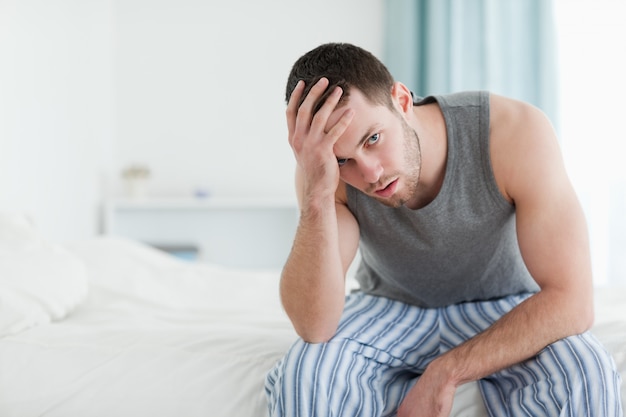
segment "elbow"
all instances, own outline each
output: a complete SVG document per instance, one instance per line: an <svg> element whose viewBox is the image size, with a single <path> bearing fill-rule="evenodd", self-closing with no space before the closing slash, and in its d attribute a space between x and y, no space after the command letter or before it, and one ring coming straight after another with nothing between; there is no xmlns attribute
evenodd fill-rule
<svg viewBox="0 0 626 417"><path fill-rule="evenodd" d="M572 306L573 310L572 314L573 320L572 319L573 333L576 334L580 334L585 332L591 329L594 323L595 317L594 306L592 297L585 297L584 301L583 301Z"/></svg>
<svg viewBox="0 0 626 417"><path fill-rule="evenodd" d="M594 315L593 292L585 291L554 291L551 289L544 289L539 293L543 293L549 298L546 305L554 316L554 320L551 326L556 329L561 329L557 333L557 339L563 338L584 333L592 328L594 321Z"/></svg>
<svg viewBox="0 0 626 417"><path fill-rule="evenodd" d="M294 329L303 341L314 344L327 342L336 334L342 314L344 297L338 298L334 301L329 301L330 296L320 296L311 298L287 296L282 292L282 302L284 310L291 322Z"/></svg>
<svg viewBox="0 0 626 417"><path fill-rule="evenodd" d="M591 330L594 322L594 317L592 313L590 316L585 317L581 316L577 317L576 321L573 324L572 334L581 334Z"/></svg>
<svg viewBox="0 0 626 417"><path fill-rule="evenodd" d="M298 335L303 341L313 344L326 343L331 340L336 333L337 328L336 326L328 325L324 326L320 325L314 326L300 326L294 325L295 330Z"/></svg>
<svg viewBox="0 0 626 417"><path fill-rule="evenodd" d="M303 302L294 302L294 300L287 298L283 298L283 307L285 312L289 318L296 333L305 342L314 344L327 342L336 334L344 305L339 305L333 308L327 305L324 306L310 305L305 304L307 308L302 308Z"/></svg>
<svg viewBox="0 0 626 417"><path fill-rule="evenodd" d="M595 315L593 306L592 302L591 305L583 310L579 316L577 322L578 322L578 326L577 333L583 333L591 329L594 323L595 319Z"/></svg>
<svg viewBox="0 0 626 417"><path fill-rule="evenodd" d="M312 344L318 344L325 343L329 342L332 338L332 335L329 336L324 334L299 334L302 340L307 343Z"/></svg>

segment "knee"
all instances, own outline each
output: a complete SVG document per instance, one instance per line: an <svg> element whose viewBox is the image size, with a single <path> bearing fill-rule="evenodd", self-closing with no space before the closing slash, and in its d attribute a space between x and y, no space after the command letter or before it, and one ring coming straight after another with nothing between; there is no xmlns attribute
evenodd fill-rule
<svg viewBox="0 0 626 417"><path fill-rule="evenodd" d="M326 344L312 344L299 340L286 354L267 374L265 382L265 389L271 416L294 415L304 416L308 415L305 404L320 403L319 395L326 390L316 388L323 382L318 369L320 365L326 349Z"/></svg>
<svg viewBox="0 0 626 417"><path fill-rule="evenodd" d="M562 415L563 410L570 410L572 415L621 416L620 394L619 390L620 378L611 356L591 334L586 333L560 340L548 346L535 358L499 372L481 383L483 393L495 410L522 407L537 416L546 415Z"/></svg>
<svg viewBox="0 0 626 417"><path fill-rule="evenodd" d="M556 362L563 370L563 383L569 394L568 402L571 407L579 412L587 409L588 415L603 416L613 416L622 415L620 393L621 378L611 355L591 333L587 332L583 334L566 338L554 344L552 353L557 357Z"/></svg>
<svg viewBox="0 0 626 417"><path fill-rule="evenodd" d="M347 339L334 339L327 343L312 344L301 341L297 342L269 373L266 379L266 390L271 416L288 416L333 415L347 403L376 403L380 401L379 395L368 394L367 398L362 398L365 392L370 392L366 388L381 371L382 365L363 354L363 348L360 343ZM367 415L356 411L354 414L344 413L350 415Z"/></svg>

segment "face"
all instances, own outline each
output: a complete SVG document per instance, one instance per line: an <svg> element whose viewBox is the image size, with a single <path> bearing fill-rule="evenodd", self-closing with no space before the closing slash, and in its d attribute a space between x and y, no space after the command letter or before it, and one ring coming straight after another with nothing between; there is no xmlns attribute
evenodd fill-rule
<svg viewBox="0 0 626 417"><path fill-rule="evenodd" d="M409 126L401 112L392 110L385 106L371 104L358 90L352 89L346 104L336 109L329 119L328 127L333 125L347 108L353 109L355 113L350 126L335 144L334 149L340 169L340 177L345 182L384 204L393 207L409 204L415 199L421 169L421 156L418 137L414 129Z"/></svg>

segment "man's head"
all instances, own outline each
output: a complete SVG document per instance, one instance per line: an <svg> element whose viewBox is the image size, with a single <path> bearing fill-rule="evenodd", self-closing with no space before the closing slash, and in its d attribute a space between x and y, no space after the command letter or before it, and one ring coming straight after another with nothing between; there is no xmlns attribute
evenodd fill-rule
<svg viewBox="0 0 626 417"><path fill-rule="evenodd" d="M293 66L288 79L286 90L286 101L288 102L298 81L303 80L306 86L302 99L306 97L311 87L322 77L326 77L330 81L327 93L331 93L335 86L341 87L343 91L342 101L349 97L351 88L355 88L361 91L366 98L373 104L379 104L393 109L393 104L391 96L391 91L394 83L394 79L382 62L369 52L359 47L345 43L328 43L320 46L310 51L297 60ZM324 95L318 102L315 110L319 109L328 95Z"/></svg>
<svg viewBox="0 0 626 417"><path fill-rule="evenodd" d="M313 135L317 140L300 141L299 146L302 153L306 152L314 158L320 156L337 159L340 180L387 205L394 207L411 204L415 200L421 167L421 153L418 136L413 125L415 121L412 96L409 90L401 83L395 82L386 67L370 53L351 44L322 44L301 57L293 66L287 85L288 122L293 130L298 122L307 123L312 129L315 116L321 115L317 120ZM351 120L342 128L337 138L331 132L347 114ZM312 143L316 146L303 151L304 143ZM332 136L332 142L318 140L327 135ZM327 143L332 145L332 153L327 150ZM330 94L341 91L341 97ZM303 109L305 117L297 117ZM323 132L319 131L323 124Z"/></svg>

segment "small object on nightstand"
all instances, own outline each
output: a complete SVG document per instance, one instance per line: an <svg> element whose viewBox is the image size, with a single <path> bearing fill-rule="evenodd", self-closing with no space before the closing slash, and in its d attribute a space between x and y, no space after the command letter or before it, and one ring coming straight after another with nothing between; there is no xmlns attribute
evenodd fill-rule
<svg viewBox="0 0 626 417"><path fill-rule="evenodd" d="M209 188L199 187L194 190L194 197L198 199L205 199L209 197L210 197L211 194Z"/></svg>
<svg viewBox="0 0 626 417"><path fill-rule="evenodd" d="M130 165L122 171L122 177L125 182L127 196L132 199L136 200L145 198L147 193L147 182L150 176L150 171L147 166L137 165Z"/></svg>

